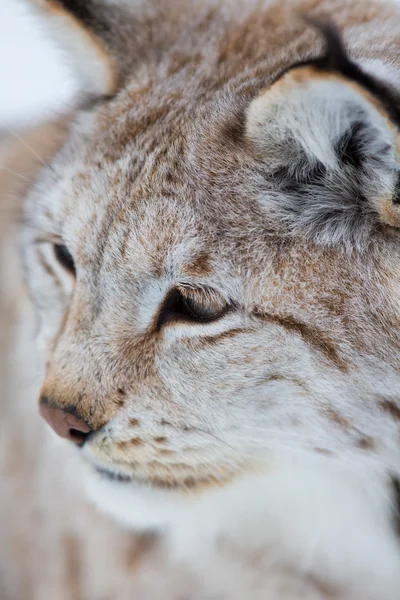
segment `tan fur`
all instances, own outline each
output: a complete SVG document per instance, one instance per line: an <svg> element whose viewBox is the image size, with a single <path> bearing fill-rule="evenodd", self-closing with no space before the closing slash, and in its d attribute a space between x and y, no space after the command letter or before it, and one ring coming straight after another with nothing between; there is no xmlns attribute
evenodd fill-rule
<svg viewBox="0 0 400 600"><path fill-rule="evenodd" d="M298 235L289 237L261 203L262 169L272 168L275 157L265 167L252 135L245 135L249 106L294 61L319 55L322 47L317 34L298 15L299 11L336 20L355 59L381 59L398 67L398 9L363 1L303 0L294 12L290 3L227 1L223 3L172 0L168 2L128 3L108 15L117 33L107 35L100 45L117 76L102 91L121 86L113 98L102 98L78 113L56 155L41 144L54 134L52 128L26 138L52 165L40 173L25 150L4 152L13 170L28 170L38 180L25 199L23 248L26 275L46 346L43 356L34 349L32 338L35 319L21 286L16 260L13 227L2 230L3 262L1 308L2 355L9 358L1 400L0 475L5 482L0 498L0 600L101 600L108 598L148 600L275 599L396 600L396 570L374 580L363 562L352 579L324 562L325 552L306 570L295 553L284 555L282 532L261 546L256 534L246 547L224 532L200 560L175 559L162 535L135 535L100 514L87 502L83 489L96 465L180 499L182 512L259 475L279 478L288 454L295 463L306 455L327 473L344 465L354 479L366 477L379 492L380 521L395 565L400 551L393 525L391 477L399 477L400 265L398 232L386 227L377 228L367 252L349 253ZM98 432L79 455L69 445L56 439L38 418L35 400L41 384L41 399L79 416ZM216 323L192 323L175 318L160 327L160 316L171 288L186 289L215 306L233 305ZM56 263L51 244L66 243L76 263L77 282ZM3 177L0 193L3 199L13 185ZM396 208L390 206L388 224Z"/></svg>

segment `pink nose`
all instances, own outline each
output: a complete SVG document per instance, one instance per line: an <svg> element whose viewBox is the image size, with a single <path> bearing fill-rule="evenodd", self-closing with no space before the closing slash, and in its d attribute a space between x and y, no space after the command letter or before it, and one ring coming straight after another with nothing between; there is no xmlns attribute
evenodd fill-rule
<svg viewBox="0 0 400 600"><path fill-rule="evenodd" d="M39 408L40 414L45 420L59 436L75 443L82 446L91 430L87 423L77 417L73 414L66 412L61 409L49 406L47 403L41 403Z"/></svg>

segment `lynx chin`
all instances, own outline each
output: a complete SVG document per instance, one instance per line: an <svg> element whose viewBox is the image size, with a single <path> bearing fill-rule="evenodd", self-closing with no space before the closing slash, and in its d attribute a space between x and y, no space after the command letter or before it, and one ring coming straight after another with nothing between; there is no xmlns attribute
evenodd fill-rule
<svg viewBox="0 0 400 600"><path fill-rule="evenodd" d="M24 199L23 265L40 329L38 339L46 364L38 410L60 439L41 420L37 435L51 439L48 462L68 455L73 465L62 480L66 490L69 482L124 528L150 539L144 568L138 567L130 591L88 591L84 573L89 563L79 562L82 595L67 596L72 600L110 598L144 600L400 600L400 6L367 0L202 0L34 0L32 6L74 65L83 94L68 123L64 141L39 173ZM122 586L127 574L96 559L96 547L89 551L93 579L103 569ZM76 548L89 545L97 525L86 519L77 534ZM63 506L64 520L74 519L74 502Z"/></svg>

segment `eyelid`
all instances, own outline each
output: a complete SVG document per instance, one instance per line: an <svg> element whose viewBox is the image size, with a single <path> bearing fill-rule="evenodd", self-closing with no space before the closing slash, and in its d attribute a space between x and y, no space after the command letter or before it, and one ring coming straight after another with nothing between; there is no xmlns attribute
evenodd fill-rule
<svg viewBox="0 0 400 600"><path fill-rule="evenodd" d="M63 241L58 235L54 234L41 234L39 235L33 239L31 243L34 245L63 245Z"/></svg>
<svg viewBox="0 0 400 600"><path fill-rule="evenodd" d="M197 290L195 293L183 293L182 296L187 307L190 313L191 311L190 304L196 305L200 308L208 309L214 312L215 317L221 313L227 305L226 301L218 294L209 290L203 290L200 294Z"/></svg>
<svg viewBox="0 0 400 600"><path fill-rule="evenodd" d="M209 304L215 301L220 302L225 305L230 303L224 297L224 296L217 291L209 287L196 287L191 285L183 284L179 284L175 287L181 294L187 298L193 298L193 300L200 302L204 300L204 305L208 300Z"/></svg>
<svg viewBox="0 0 400 600"><path fill-rule="evenodd" d="M157 321L157 329L161 329L165 325L171 322L175 322L180 321L195 324L204 324L219 320L226 314L233 305L228 302L217 292L209 288L197 288L179 284L170 290L159 310ZM207 293L210 300L210 296L214 296L214 301L217 297L221 302L221 310L213 316L201 318L201 316L195 316L185 304L185 300L189 300L191 296L194 301L199 301L200 305L207 306Z"/></svg>

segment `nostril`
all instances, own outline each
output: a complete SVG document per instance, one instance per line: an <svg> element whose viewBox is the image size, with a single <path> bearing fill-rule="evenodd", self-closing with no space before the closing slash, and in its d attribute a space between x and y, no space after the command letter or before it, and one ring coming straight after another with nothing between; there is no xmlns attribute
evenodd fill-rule
<svg viewBox="0 0 400 600"><path fill-rule="evenodd" d="M88 424L74 414L58 408L49 406L45 401L40 403L40 407L39 410L41 415L57 434L61 437L69 440L80 446L84 444L89 434L92 430Z"/></svg>

